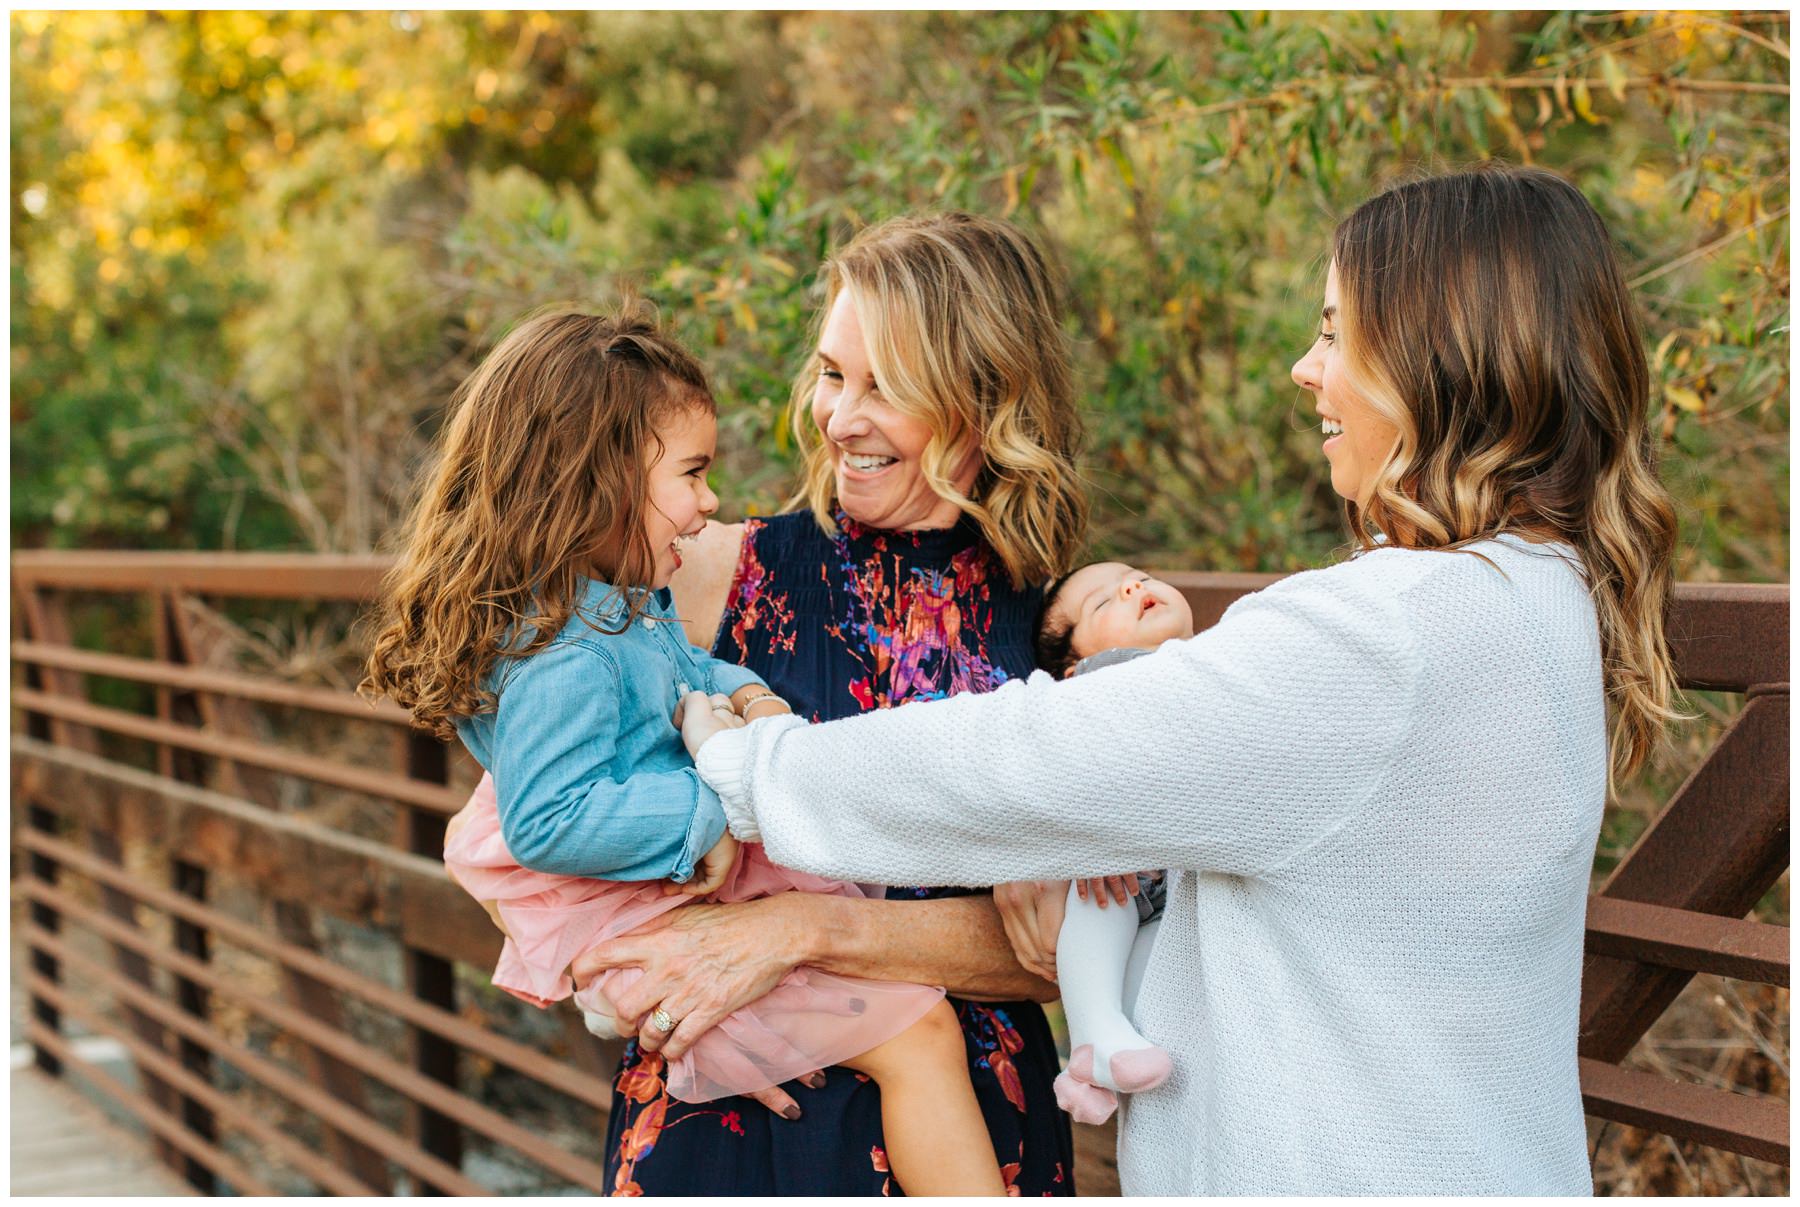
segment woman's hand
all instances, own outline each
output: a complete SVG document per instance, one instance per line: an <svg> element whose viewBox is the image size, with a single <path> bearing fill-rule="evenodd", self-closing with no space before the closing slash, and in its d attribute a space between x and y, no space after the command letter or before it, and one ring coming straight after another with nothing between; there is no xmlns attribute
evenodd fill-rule
<svg viewBox="0 0 1800 1207"><path fill-rule="evenodd" d="M1059 880L1010 882L993 888L993 900L999 911L1005 932L1022 967L1045 980L1056 982L1056 949L1070 882Z"/></svg>
<svg viewBox="0 0 1800 1207"><path fill-rule="evenodd" d="M695 903L672 911L640 931L604 942L574 960L569 971L579 987L612 967L638 967L645 973L640 981L611 999L622 1035L637 1031L641 1049L661 1052L671 1062L685 1054L699 1037L733 1011L766 995L791 969L803 962L800 927L796 925L788 893L777 897L732 904ZM676 1024L665 1034L645 1019L660 1007Z"/></svg>
<svg viewBox="0 0 1800 1207"><path fill-rule="evenodd" d="M713 736L727 729L742 727L746 722L734 710L729 698L723 695L708 696L696 691L684 696L678 705L674 720L681 733L690 757L696 757L702 745Z"/></svg>

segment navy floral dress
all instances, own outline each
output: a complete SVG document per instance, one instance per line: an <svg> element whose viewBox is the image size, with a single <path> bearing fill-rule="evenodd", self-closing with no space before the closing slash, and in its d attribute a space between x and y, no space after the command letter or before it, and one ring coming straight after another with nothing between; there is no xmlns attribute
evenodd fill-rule
<svg viewBox="0 0 1800 1207"><path fill-rule="evenodd" d="M953 529L908 534L865 529L839 512L837 535L824 535L808 511L747 522L742 551L713 652L756 671L803 716L820 721L966 691L984 692L1032 670L1032 632L1042 592L1013 590L1002 563L967 519ZM608 1170L615 1195L899 1195L902 1189L889 1177L880 1124L878 1088L863 1075L834 1067L821 1090L786 1085L803 1109L802 1119L787 1122L746 1097L689 1105L666 1096L661 1056L642 1053L631 1043L616 1081L608 1137ZM1058 1061L1050 1028L1035 1002L975 1003L951 997L967 1042L969 1070L1010 1195L1074 1195L1071 1124L1052 1096ZM889 899L929 899L967 894L967 889L889 888Z"/></svg>

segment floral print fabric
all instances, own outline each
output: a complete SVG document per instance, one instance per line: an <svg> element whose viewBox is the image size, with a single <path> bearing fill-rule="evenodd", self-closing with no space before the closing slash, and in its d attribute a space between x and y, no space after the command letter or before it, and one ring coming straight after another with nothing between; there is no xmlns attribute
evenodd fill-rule
<svg viewBox="0 0 1800 1207"><path fill-rule="evenodd" d="M1012 589L1003 565L969 521L944 531L897 533L866 529L839 513L836 533L823 533L809 512L750 521L713 653L756 671L803 716L822 721L965 691L987 691L1032 670L1031 639L1042 592ZM828 1070L824 1089L787 1088L804 1109L801 1120L785 1121L751 1099L731 1098L692 1107L667 1096L662 1059L630 1044L616 1082L607 1147L614 1195L898 1195L904 1192L890 1177L880 1125L878 1087L844 1067ZM950 998L965 1033L970 1073L1011 1196L1073 1195L1072 1140L1068 1118L1055 1104L1051 1083L1059 1069L1052 1034L1041 1010L1034 1002L977 1003ZM889 888L890 899L925 899L966 894L970 889Z"/></svg>

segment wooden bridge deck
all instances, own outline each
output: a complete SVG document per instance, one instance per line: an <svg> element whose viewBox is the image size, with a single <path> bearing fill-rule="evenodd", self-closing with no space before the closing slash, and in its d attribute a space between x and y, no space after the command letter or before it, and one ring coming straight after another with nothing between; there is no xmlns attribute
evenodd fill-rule
<svg viewBox="0 0 1800 1207"><path fill-rule="evenodd" d="M14 1196L193 1196L193 1190L167 1167L157 1162L147 1142L111 1122L99 1109L75 1090L29 1067L11 1072L11 1159L10 1192Z"/></svg>

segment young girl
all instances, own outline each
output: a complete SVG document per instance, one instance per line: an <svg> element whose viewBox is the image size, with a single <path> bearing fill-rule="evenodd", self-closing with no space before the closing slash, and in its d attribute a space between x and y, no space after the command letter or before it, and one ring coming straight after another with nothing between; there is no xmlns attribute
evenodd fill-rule
<svg viewBox="0 0 1800 1207"><path fill-rule="evenodd" d="M445 857L457 879L495 910L508 938L495 983L540 1005L569 995L568 961L591 945L635 928L700 893L739 901L794 890L857 895L853 885L787 872L729 838L717 796L696 777L671 717L690 688L743 716L787 710L752 673L712 658L685 642L666 587L681 562L680 542L698 534L718 504L705 479L716 441L715 406L700 366L635 306L612 318L560 312L529 319L505 338L463 386L443 438L443 457L418 506L394 571L365 689L391 696L440 737L459 736L494 781L454 820ZM862 1071L880 1084L886 1148L895 1176L911 1194L1002 1194L1003 1184L965 1067L961 1034L941 989L847 978L804 968L707 1033L669 1071L670 1092L688 1102L758 1090L837 1063ZM608 1001L642 974L621 968L582 991L589 1015L609 1015ZM680 1026L679 1003L663 1003L641 1024L668 1033Z"/></svg>

